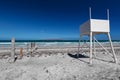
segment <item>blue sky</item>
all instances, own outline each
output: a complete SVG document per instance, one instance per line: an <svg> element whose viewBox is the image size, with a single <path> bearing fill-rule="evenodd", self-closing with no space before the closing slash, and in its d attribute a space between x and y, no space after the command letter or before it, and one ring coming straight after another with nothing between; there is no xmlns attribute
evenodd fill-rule
<svg viewBox="0 0 120 80"><path fill-rule="evenodd" d="M84 22L89 19L88 9L91 5L92 9L92 17L94 18L107 19L106 13L106 9L110 9L110 17L111 33L112 39L120 39L120 1L118 0L0 0L0 39L10 39L13 37L15 37L17 39L78 39L79 35L79 26Z"/></svg>

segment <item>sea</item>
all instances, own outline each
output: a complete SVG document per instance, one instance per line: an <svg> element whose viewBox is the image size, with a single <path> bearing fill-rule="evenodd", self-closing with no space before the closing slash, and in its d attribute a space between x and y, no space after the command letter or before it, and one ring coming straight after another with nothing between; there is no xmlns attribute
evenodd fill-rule
<svg viewBox="0 0 120 80"><path fill-rule="evenodd" d="M78 46L78 44L79 40L15 40L15 45L21 47L23 47L27 45L27 44L34 43L38 46L40 47L47 46L53 46L51 47L56 46ZM0 47L12 46L11 45L11 40L0 40ZM112 40L113 44L116 45L120 46L120 40ZM109 41L107 40L98 40L99 42L104 43L109 43ZM83 40L83 41L80 42L82 43L86 42L89 43L89 41L87 41Z"/></svg>

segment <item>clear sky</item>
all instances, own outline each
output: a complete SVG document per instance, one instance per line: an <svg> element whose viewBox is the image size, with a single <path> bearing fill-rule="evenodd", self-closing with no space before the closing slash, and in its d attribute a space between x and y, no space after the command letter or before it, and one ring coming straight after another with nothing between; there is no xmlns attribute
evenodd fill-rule
<svg viewBox="0 0 120 80"><path fill-rule="evenodd" d="M0 39L11 39L11 37L15 37L17 39L78 39L79 35L79 26L84 22L89 19L88 9L91 5L92 9L92 17L94 18L107 19L106 13L106 9L110 9L110 17L111 33L112 39L120 39L120 0L0 0Z"/></svg>

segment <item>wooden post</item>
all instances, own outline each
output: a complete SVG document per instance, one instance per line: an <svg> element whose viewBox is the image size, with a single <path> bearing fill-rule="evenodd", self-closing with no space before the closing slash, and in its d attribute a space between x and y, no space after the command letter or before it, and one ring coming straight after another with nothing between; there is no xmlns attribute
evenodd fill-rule
<svg viewBox="0 0 120 80"><path fill-rule="evenodd" d="M13 37L11 40L11 57L14 61L15 57L15 39Z"/></svg>
<svg viewBox="0 0 120 80"><path fill-rule="evenodd" d="M26 55L28 55L29 49L29 44L27 42L26 47Z"/></svg>
<svg viewBox="0 0 120 80"><path fill-rule="evenodd" d="M22 59L23 55L23 48L20 48L20 59Z"/></svg>
<svg viewBox="0 0 120 80"><path fill-rule="evenodd" d="M31 42L31 56L35 56L33 54L35 46L35 43L33 42Z"/></svg>
<svg viewBox="0 0 120 80"><path fill-rule="evenodd" d="M32 43L30 43L29 45L30 51L30 55L32 52Z"/></svg>

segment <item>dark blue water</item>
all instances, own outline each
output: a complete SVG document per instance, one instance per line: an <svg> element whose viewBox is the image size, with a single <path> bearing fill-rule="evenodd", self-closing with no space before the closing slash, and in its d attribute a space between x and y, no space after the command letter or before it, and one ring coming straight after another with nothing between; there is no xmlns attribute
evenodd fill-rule
<svg viewBox="0 0 120 80"><path fill-rule="evenodd" d="M16 46L21 46L19 47L25 46L30 43L33 42L34 42L39 46L78 46L78 44L79 40L16 40L15 43ZM11 46L11 40L0 40L0 47L7 46ZM118 45L120 45L120 40L113 40L111 41ZM108 40L97 40L100 42L104 43L108 43ZM83 42L84 42L84 41L80 41ZM87 41L85 41L85 42L86 42ZM88 40L88 42L89 42L89 41Z"/></svg>

